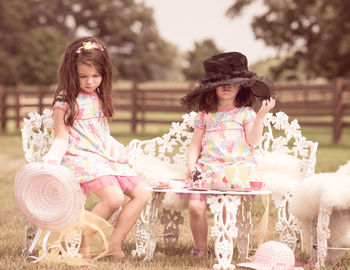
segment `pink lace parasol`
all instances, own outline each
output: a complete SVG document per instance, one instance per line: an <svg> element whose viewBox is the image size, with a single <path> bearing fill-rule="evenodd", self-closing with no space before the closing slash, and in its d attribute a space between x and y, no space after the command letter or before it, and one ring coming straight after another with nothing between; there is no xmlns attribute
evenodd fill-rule
<svg viewBox="0 0 350 270"><path fill-rule="evenodd" d="M60 231L70 226L78 219L80 214L84 207L85 201L85 197L80 187L79 183L69 169L63 166L57 166L50 164L32 162L25 165L18 171L15 177L15 195L17 203L21 211L27 220L43 230Z"/></svg>

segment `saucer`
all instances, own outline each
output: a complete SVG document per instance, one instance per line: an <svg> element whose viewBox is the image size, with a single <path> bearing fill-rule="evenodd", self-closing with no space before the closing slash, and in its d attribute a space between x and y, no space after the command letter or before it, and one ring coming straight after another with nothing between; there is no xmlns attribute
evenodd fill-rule
<svg viewBox="0 0 350 270"><path fill-rule="evenodd" d="M251 188L233 188L229 190L231 190L237 192L244 192L253 191L253 189Z"/></svg>
<svg viewBox="0 0 350 270"><path fill-rule="evenodd" d="M193 187L189 186L191 187L187 187L188 190L199 191L207 191L210 189L203 187Z"/></svg>
<svg viewBox="0 0 350 270"><path fill-rule="evenodd" d="M211 187L211 190L222 191L231 191L231 189L227 187Z"/></svg>
<svg viewBox="0 0 350 270"><path fill-rule="evenodd" d="M153 189L170 189L170 187L168 186L157 186L153 187Z"/></svg>

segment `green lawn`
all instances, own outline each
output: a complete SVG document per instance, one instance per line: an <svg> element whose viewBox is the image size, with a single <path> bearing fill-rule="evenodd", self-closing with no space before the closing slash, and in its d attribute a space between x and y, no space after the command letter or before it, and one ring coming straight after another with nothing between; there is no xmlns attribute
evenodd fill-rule
<svg viewBox="0 0 350 270"><path fill-rule="evenodd" d="M317 151L316 172L333 172L337 170L339 166L343 165L350 160L350 129L344 129L342 135L341 142L338 144L334 144L332 141L332 132L331 128L314 128L309 127L305 128L302 128L302 134L309 140L320 143Z"/></svg>
<svg viewBox="0 0 350 270"><path fill-rule="evenodd" d="M8 135L0 135L0 143L1 147L0 158L1 165L0 184L0 256L0 269L91 269L93 268L69 267L65 265L52 265L46 266L43 264L32 265L24 262L20 255L23 246L24 232L24 227L23 218L17 207L14 196L13 182L16 172L25 162L23 154L20 135L20 133ZM125 250L127 254L127 259L121 262L100 261L96 263L97 269L198 269L210 269L214 261L213 259L205 260L192 257L188 255L188 250L193 246L188 223L188 216L185 212L185 225L181 226L181 234L179 242L179 246L171 250L162 248L162 241L159 239L155 260L148 262L144 262L139 258L132 258L130 252L134 247L133 232L129 234L125 244ZM309 140L320 142L317 154L317 159L316 172L334 172L341 165L345 164L350 158L350 130L348 129L343 132L341 144L336 145L332 144L331 130L326 128L303 128L302 133ZM145 133L129 134L128 125L121 125L115 122L111 127L112 134L123 143L126 144L133 138L145 139L154 137L159 135L167 130L169 126L165 125L159 126L148 126ZM269 235L270 239L276 239L273 225L276 218L276 213L275 209L271 207L270 212ZM253 222L257 222L261 213L261 205L259 200L255 200L253 212ZM338 269L346 269L350 262L349 256L346 256L338 265ZM90 196L88 200L87 208L91 209L96 201L95 196ZM254 240L255 231L253 231L251 247L256 249L256 244ZM304 259L299 259L306 264L307 258L302 254ZM325 269L334 269L330 263Z"/></svg>

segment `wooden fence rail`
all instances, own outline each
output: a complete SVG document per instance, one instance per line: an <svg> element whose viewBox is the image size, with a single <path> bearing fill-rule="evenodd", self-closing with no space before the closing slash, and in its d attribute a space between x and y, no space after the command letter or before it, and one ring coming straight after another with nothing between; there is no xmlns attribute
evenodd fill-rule
<svg viewBox="0 0 350 270"><path fill-rule="evenodd" d="M295 85L281 84L276 84L277 100L275 111L284 111L292 118L297 118L300 126L325 126L332 127L333 131L333 141L339 143L343 127L350 127L350 80L346 80L339 78L328 84L299 84ZM139 123L143 126L149 123L166 124L176 121L181 121L180 116L166 119L158 119L150 116L153 112L176 113L180 115L185 112L179 101L189 90L189 88L177 88L147 89L135 85L128 89L117 89L113 91L113 98L118 117L111 120L113 121L128 122L131 128L131 132L135 132ZM23 117L27 117L28 112L35 111L41 113L46 108L50 108L53 96L53 92L42 88L31 90L21 90L17 88L0 88L0 110L1 132L6 133L8 129L8 125L9 121L15 121L17 130L20 128Z"/></svg>

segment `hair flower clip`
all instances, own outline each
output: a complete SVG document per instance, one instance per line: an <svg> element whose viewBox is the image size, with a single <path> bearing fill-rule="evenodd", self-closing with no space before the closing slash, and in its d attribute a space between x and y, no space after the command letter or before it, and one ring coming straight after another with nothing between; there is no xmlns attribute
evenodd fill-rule
<svg viewBox="0 0 350 270"><path fill-rule="evenodd" d="M81 50L86 50L97 49L103 51L103 50L102 46L98 44L95 42L87 41L89 42L82 42L83 44L83 46L82 46L77 49L76 53L81 53Z"/></svg>

